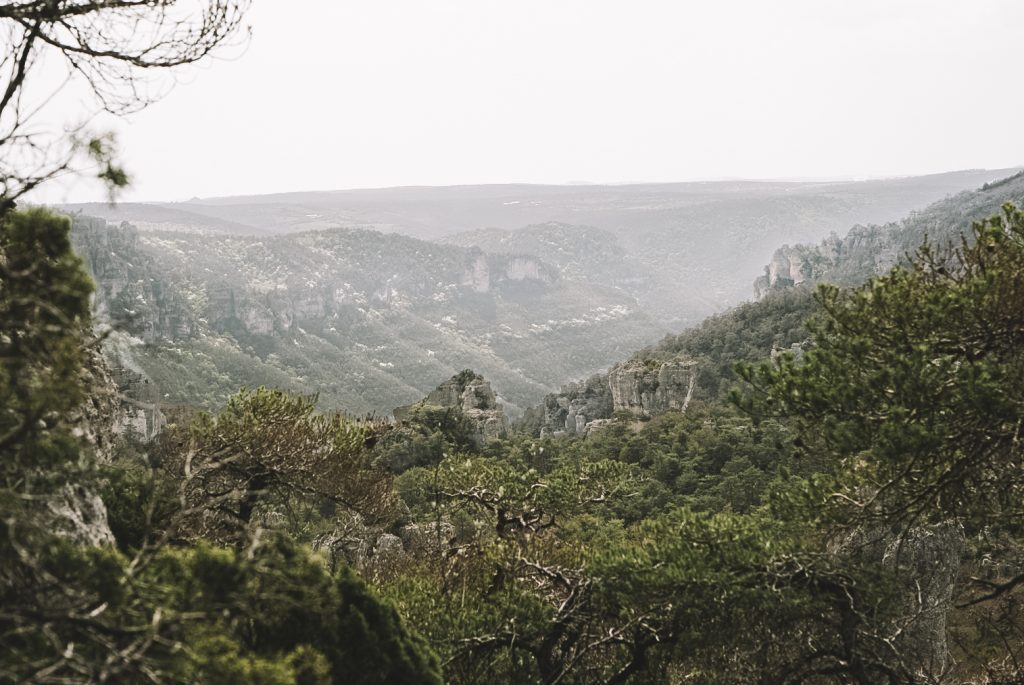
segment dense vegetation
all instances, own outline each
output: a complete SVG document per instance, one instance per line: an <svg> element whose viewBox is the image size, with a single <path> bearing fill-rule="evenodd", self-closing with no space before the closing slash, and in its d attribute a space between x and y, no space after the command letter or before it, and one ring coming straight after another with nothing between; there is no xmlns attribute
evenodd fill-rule
<svg viewBox="0 0 1024 685"><path fill-rule="evenodd" d="M856 683L1013 682L1022 641L1018 613L1022 375L1024 214L1009 205L953 249L924 245L908 263L857 288L790 289L730 312L640 354L654 359L683 354L700 360L702 395L692 405L639 422L624 415L585 437L539 439L520 434L480 445L460 412L424 404L398 426L317 413L315 399L267 389L240 390L216 413L183 413L148 445L103 433L105 373L88 325L90 283L68 240L68 221L42 212L8 212L0 225L2 349L0 448L3 452L0 648L2 682L118 682L615 683L672 682ZM729 395L736 363L747 385Z"/></svg>
<svg viewBox="0 0 1024 685"><path fill-rule="evenodd" d="M66 63L104 110L118 112L146 105L145 71L198 62L235 33L247 6L242 0L210 0L190 14L175 2L29 1L0 5L0 19L12 44L3 61L9 75L0 107L0 251L0 683L518 684L803 683L1007 685L1024 681L1021 428L1024 423L1024 214L1009 202L993 216L993 203L1020 198L1024 177L1014 177L937 205L895 227L856 229L845 240L796 251L806 286L778 291L637 354L635 379L684 357L701 390L655 415L627 408L568 438L478 430L494 394L468 369L453 379L458 402L416 403L399 424L318 411L317 396L264 387L240 388L221 363L264 363L303 392L345 366L326 367L321 378L293 377L284 357L311 365L322 348L296 335L278 347L255 329L306 333L295 321L318 320L317 298L275 300L280 290L325 292L285 266L318 267L392 265L368 234L306 233L275 247L253 239L222 238L205 251L185 236L153 234L176 272L166 281L136 272L152 255L113 264L113 279L94 284L72 246L69 221L44 211L15 209L15 199L86 161L111 191L128 183L109 138L40 133L22 95L44 56ZM100 351L104 336L123 346L160 331L174 334L204 331L204 353L162 368L206 406L177 407L152 441L123 425L125 404ZM436 282L410 259L400 275L404 288L377 293L341 280L326 299L400 299L418 284L431 302ZM640 254L673 261L658 188L646 187L653 224L633 237ZM103 229L103 237L82 250L93 267L135 244L137 234ZM223 260L233 260L248 289L193 287ZM775 196L778 216L815 221L822 215ZM436 245L442 269L459 272L465 252ZM716 226L716 208L696 202L692 227ZM114 315L115 331L94 327L91 303L99 310ZM733 217L759 217L754 204L730 203ZM961 241L944 241L966 218L977 220ZM488 301L476 297L466 307L486 319ZM570 392L597 391L598 376ZM503 304L538 293L511 290ZM743 247L734 226L720 235ZM607 247L596 262L609 265L615 246ZM368 376L358 377L367 393L379 390Z"/></svg>
<svg viewBox="0 0 1024 685"><path fill-rule="evenodd" d="M366 230L337 229L266 238L145 231L78 216L71 237L97 283L97 318L116 327L104 349L119 365L143 371L167 403L216 408L240 386L269 385L300 392L309 386L317 389L323 407L357 413L382 413L420 399L438 380L470 365L498 383L508 404L526 407L563 382L598 370L662 335L665 329L610 283L601 285L563 272L539 258L498 255Z"/></svg>

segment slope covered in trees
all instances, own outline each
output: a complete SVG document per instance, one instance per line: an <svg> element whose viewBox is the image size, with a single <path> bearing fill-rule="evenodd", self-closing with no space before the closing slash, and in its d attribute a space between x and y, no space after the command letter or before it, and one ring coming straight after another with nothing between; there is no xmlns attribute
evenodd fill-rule
<svg viewBox="0 0 1024 685"><path fill-rule="evenodd" d="M1006 201L1024 205L1024 176L1019 174L952 196L914 213L901 222L880 226L854 227L844 239L833 237L819 246L782 247L759 283L760 298L705 319L700 325L670 336L620 362L607 373L597 374L586 381L565 386L561 392L548 396L541 407L528 410L520 426L532 434L559 429L552 421L559 406L580 398L588 398L590 407L599 407L588 415L588 420L611 418L613 411L612 402L604 398L615 384L618 371L639 366L654 370L676 362L694 363L696 380L693 397L710 402L725 396L739 379L733 371L738 363L752 363L790 350L799 354L810 336L804 322L820 309L813 296L816 283L830 282L851 287L910 259L925 239L937 247L959 246L962 235L971 240L970 223L996 214ZM659 380L651 378L647 392L656 392Z"/></svg>
<svg viewBox="0 0 1024 685"><path fill-rule="evenodd" d="M356 413L383 412L418 399L442 379L468 366L487 374L510 405L528 406L563 381L592 372L659 336L664 329L636 306L634 299L611 286L584 280L536 257L488 253L364 230L332 230L269 238L148 232L77 216L73 238L97 282L97 318L116 327L106 348L118 364L143 373L168 403L216 407L240 386L268 385L295 390L316 387L323 406Z"/></svg>
<svg viewBox="0 0 1024 685"><path fill-rule="evenodd" d="M882 225L856 225L842 239L835 234L818 245L786 246L778 250L754 287L760 292L806 282L831 282L843 285L856 285L871 277L883 274L894 265L906 261L926 239L935 245L957 244L971 222L983 220L997 211L1002 204L1008 202L1020 205L1024 200L1024 172L987 183L977 190L961 192L913 213L899 222Z"/></svg>
<svg viewBox="0 0 1024 685"><path fill-rule="evenodd" d="M1020 410L1024 215L1010 207L979 225L959 250L925 247L904 265L855 289L784 290L648 351L646 355L702 352L712 372L736 360L748 385L729 402L722 387L649 418L628 411L586 436L468 440L458 406L416 413L398 427L317 414L310 400L271 390L242 391L214 415L183 416L152 444L123 442L102 462L65 416L38 411L60 400L71 410L80 404L80 349L89 285L66 240L67 222L42 214L8 214L4 229L6 329L4 391L19 407L5 428L5 577L5 611L0 639L7 681L144 676L159 681L353 682L628 683L688 681L710 683L999 683L1021 677L1013 665L1023 645L1018 605ZM115 535L89 545L32 512L72 482L96 495ZM46 283L67 297L57 318L49 307L31 306L33 292L48 299ZM432 446L418 460L388 461L408 439ZM799 355L784 344L800 337Z"/></svg>
<svg viewBox="0 0 1024 685"><path fill-rule="evenodd" d="M436 566L420 555L387 588L445 656L454 682L636 682L1007 683L1022 677L1015 665L1023 645L1015 592L1020 583L1019 528L1021 337L1024 333L1019 273L1024 252L1024 215L1010 207L974 227L961 250L923 248L904 265L855 289L821 288L802 354L785 353L742 368L748 387L737 396L738 409L718 400L658 416L639 425L626 416L585 437L517 440L490 448L490 456L448 456L437 467L415 468L400 476L397 487L421 527L448 524L450 562Z"/></svg>
<svg viewBox="0 0 1024 685"><path fill-rule="evenodd" d="M779 245L812 242L855 224L883 224L945 197L1004 177L1015 170L968 170L919 177L835 182L763 182L743 181L577 186L507 185L393 188L201 199L175 203L130 204L112 208L101 204L66 206L66 210L136 224L142 229L268 236L338 228L365 228L503 253L513 244L516 252L554 263L570 262L589 269L584 280L617 287L638 301L645 312L670 330L695 325L707 316L749 298L749 279ZM600 256L611 241L621 263L603 261Z"/></svg>

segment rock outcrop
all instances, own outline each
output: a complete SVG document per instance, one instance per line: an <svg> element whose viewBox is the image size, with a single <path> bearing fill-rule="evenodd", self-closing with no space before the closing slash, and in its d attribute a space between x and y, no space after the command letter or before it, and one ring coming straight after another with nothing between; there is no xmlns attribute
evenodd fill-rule
<svg viewBox="0 0 1024 685"><path fill-rule="evenodd" d="M753 284L758 299L773 290L809 283L826 281L845 286L856 286L874 276L882 274L914 253L926 239L933 245L957 245L963 235L969 236L971 223L997 213L1004 202L1020 203L1024 193L1024 175L1018 174L998 182L988 183L980 190L959 193L912 213L903 221L881 225L854 225L843 238L833 234L817 245L785 246L777 250L761 276Z"/></svg>
<svg viewBox="0 0 1024 685"><path fill-rule="evenodd" d="M141 442L148 442L158 435L167 423L166 418L162 410L159 389L144 375L123 366L116 366L111 373L117 389L120 405L116 423L113 428L114 433L127 436Z"/></svg>
<svg viewBox="0 0 1024 685"><path fill-rule="evenodd" d="M103 220L79 215L73 218L72 238L76 251L83 257L96 283L96 290L93 297L93 310L97 322L111 324L148 342L160 339L185 339L195 334L198 324L193 309L185 295L153 275L159 271L151 258L143 253L138 229L126 222L120 226L106 226Z"/></svg>
<svg viewBox="0 0 1024 685"><path fill-rule="evenodd" d="M46 501L46 510L43 515L47 528L52 532L77 544L88 546L114 546L115 539L108 522L106 506L98 494L82 486L67 484L57 494Z"/></svg>
<svg viewBox="0 0 1024 685"><path fill-rule="evenodd" d="M616 412L627 412L637 417L646 419L671 410L685 411L691 400L696 386L697 362L686 360L672 360L662 362L631 360L614 366L605 374L595 375L583 383L567 384L559 393L546 396L542 405L539 426L529 429L540 435L587 435L607 425Z"/></svg>
<svg viewBox="0 0 1024 685"><path fill-rule="evenodd" d="M65 417L71 429L71 434L79 440L97 462L107 464L111 460L118 427L125 418L115 381L102 355L93 347L89 347L80 373L87 392L86 399L76 410ZM91 489L80 484L68 483L39 503L38 522L48 530L77 544L89 546L114 546L115 539L108 522L106 506L98 494Z"/></svg>
<svg viewBox="0 0 1024 685"><path fill-rule="evenodd" d="M958 523L949 522L938 525L915 527L900 540L889 541L882 558L882 565L892 571L903 581L905 590L904 604L907 618L897 642L901 646L906 659L917 672L930 678L941 676L946 671L949 657L946 639L947 616L952 607L953 592L965 546L964 530Z"/></svg>
<svg viewBox="0 0 1024 685"><path fill-rule="evenodd" d="M612 397L607 375L596 375L582 383L572 383L565 386L559 394L548 395L544 400L543 409L544 415L540 431L542 435L571 435L588 433L596 422L606 420L613 414Z"/></svg>
<svg viewBox="0 0 1024 685"><path fill-rule="evenodd" d="M696 380L696 363L692 361L646 362L633 360L614 366L608 373L614 412L627 411L640 417L649 417L671 410L685 411L692 397Z"/></svg>
<svg viewBox="0 0 1024 685"><path fill-rule="evenodd" d="M393 412L396 420L401 421L406 420L417 407L432 406L456 409L464 416L473 427L473 441L479 445L500 438L509 431L509 421L494 392L489 383L481 376L467 369L441 384L418 403L395 408Z"/></svg>
<svg viewBox="0 0 1024 685"><path fill-rule="evenodd" d="M946 619L952 607L953 594L965 545L965 534L962 526L954 521L931 525L918 525L898 536L887 530L857 530L845 538L833 551L842 556L857 558L867 565L884 569L895 580L897 605L892 625L878 627L884 634L889 634L904 667L922 677L922 682L938 682L947 669L949 658L946 636Z"/></svg>

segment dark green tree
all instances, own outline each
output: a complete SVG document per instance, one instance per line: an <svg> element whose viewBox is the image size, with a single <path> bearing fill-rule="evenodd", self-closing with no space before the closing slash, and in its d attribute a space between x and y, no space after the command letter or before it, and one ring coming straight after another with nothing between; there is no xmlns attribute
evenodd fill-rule
<svg viewBox="0 0 1024 685"><path fill-rule="evenodd" d="M958 245L937 247L926 242L906 264L853 290L822 286L817 293L822 313L810 324L814 344L801 360L785 355L774 363L742 370L760 394L743 402L757 414L787 416L800 452L822 466L823 473L776 499L783 515L817 519L841 546L858 539L869 554L902 572L906 593L902 606L922 605L921 590L930 575L965 578L952 608L948 588L938 593L931 609L938 625L955 624L963 678L1001 671L999 683L1019 680L1024 631L1015 591L1024 581L1020 568L1024 481L1020 433L1024 420L1024 213L1008 204L1000 214L974 224ZM899 654L912 660L927 645L911 637L908 643L893 642ZM930 636L930 641L943 640L943 631Z"/></svg>
<svg viewBox="0 0 1024 685"><path fill-rule="evenodd" d="M189 440L177 453L171 453L162 468L181 482L183 505L194 512L189 528L192 532L212 539L231 540L246 532L255 514L275 505L280 512L290 498L322 499L367 516L378 516L391 504L391 474L377 464L371 448L385 426L352 420L339 414L325 415L315 411L315 398L298 396L262 387L254 390L240 389L217 415L200 414L191 426Z"/></svg>
<svg viewBox="0 0 1024 685"><path fill-rule="evenodd" d="M851 291L823 285L817 296L824 313L812 322L813 347L801 361L784 355L773 365L745 369L745 377L764 394L759 411L790 416L806 453L829 455L831 469L843 476L830 495L846 516L906 524L955 518L976 527L1012 521L1024 513L1021 429L1024 424L1024 223L1024 213L1008 204L1000 215L976 224L958 247L940 250L926 243L908 264Z"/></svg>

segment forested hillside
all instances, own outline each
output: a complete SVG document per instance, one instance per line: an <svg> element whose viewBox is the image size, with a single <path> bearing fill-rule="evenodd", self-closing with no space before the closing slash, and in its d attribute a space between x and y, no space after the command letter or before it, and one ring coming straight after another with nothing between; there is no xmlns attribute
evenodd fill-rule
<svg viewBox="0 0 1024 685"><path fill-rule="evenodd" d="M0 264L0 685L1022 685L1024 674L1024 177L1019 168L857 182L727 182L591 186L483 185L301 193L116 205L139 167L170 179L160 189L290 187L313 172L329 184L342 165L395 180L428 168L441 179L515 177L515 169L658 170L730 163L748 169L942 168L941 160L1015 162L1014 22L1024 17L1011 3L792 8L764 3L561 7L562 3L383 3L252 3L248 0L0 0ZM173 91L199 104L179 110L155 108L122 138L107 129ZM227 57L225 88L193 85L214 55ZM111 202L48 209L41 198L103 197Z"/></svg>
<svg viewBox="0 0 1024 685"><path fill-rule="evenodd" d="M638 300L642 310L672 331L697 324L706 316L748 299L750 274L758 272L779 245L814 242L854 225L889 223L943 198L1005 177L1016 170L968 170L917 177L837 182L773 182L727 181L653 184L552 186L512 185L394 188L202 199L173 203L133 203L112 207L100 203L64 206L64 210L133 223L141 229L264 236L338 228L366 228L505 253L514 244L517 251L545 261L569 262L583 270L584 280L618 288ZM613 249L622 261L609 268L599 255Z"/></svg>
<svg viewBox="0 0 1024 685"><path fill-rule="evenodd" d="M466 366L478 369L494 381L507 404L525 406L568 379L592 372L661 335L664 329L637 307L635 300L610 285L584 279L570 269L529 255L495 254L363 230L339 229L268 238L140 231L130 225L107 226L102 219L76 218L73 240L97 281L96 308L98 320L114 327L106 346L116 364L142 373L169 403L215 408L240 386L267 385L299 391L315 388L323 406L355 413L384 412L417 399L438 382Z"/></svg>
<svg viewBox="0 0 1024 685"><path fill-rule="evenodd" d="M970 240L970 224L998 212L1006 201L1024 206L1024 176L1018 174L931 204L900 222L879 226L856 226L842 239L834 236L818 246L781 247L755 286L761 298L706 319L701 325L663 339L613 366L608 372L566 386L560 393L549 395L541 406L528 411L521 428L532 434L577 432L565 423L568 417L584 416L580 429L589 422L609 419L618 408L626 408L629 402L612 403L612 395L618 390L620 394L637 396L634 403L643 414L640 396L646 391L652 398L666 382L663 370L683 362L693 364L694 398L714 401L724 396L738 379L733 370L738 363L751 363L785 352L801 353L810 335L804 323L819 310L813 295L815 284L830 282L848 286L857 285L911 258L926 239L934 246L958 247L962 238Z"/></svg>
<svg viewBox="0 0 1024 685"><path fill-rule="evenodd" d="M961 192L913 213L901 221L883 225L854 226L843 238L833 235L818 245L785 246L776 251L763 276L755 282L755 289L760 293L801 283L827 281L845 285L854 285L884 272L894 265L908 259L926 240L937 246L958 244L970 223L981 220L997 211L1004 202L1024 204L1024 172L984 184L980 189Z"/></svg>

